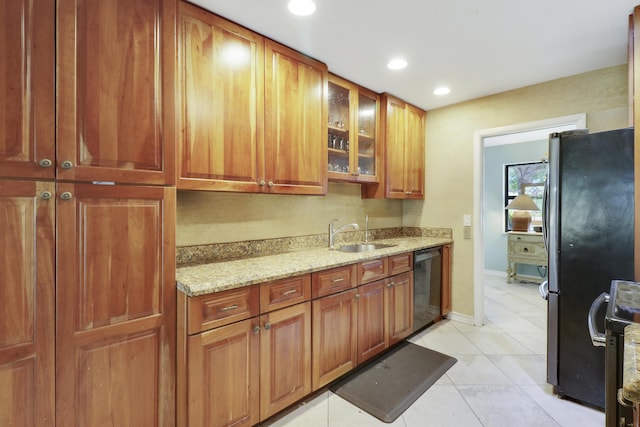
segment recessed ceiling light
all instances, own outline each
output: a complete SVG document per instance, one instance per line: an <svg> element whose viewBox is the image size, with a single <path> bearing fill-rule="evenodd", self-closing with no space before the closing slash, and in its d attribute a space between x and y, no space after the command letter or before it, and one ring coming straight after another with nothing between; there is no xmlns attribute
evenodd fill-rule
<svg viewBox="0 0 640 427"><path fill-rule="evenodd" d="M393 59L388 63L387 67L392 70L399 70L405 68L407 65L407 61L403 59L399 58L395 58L397 59Z"/></svg>
<svg viewBox="0 0 640 427"><path fill-rule="evenodd" d="M438 87L432 92L436 95L445 95L449 93L450 93L451 89L447 87Z"/></svg>
<svg viewBox="0 0 640 427"><path fill-rule="evenodd" d="M306 16L311 14L315 11L316 7L315 3L311 0L292 0L288 2L288 7L291 13L301 16Z"/></svg>

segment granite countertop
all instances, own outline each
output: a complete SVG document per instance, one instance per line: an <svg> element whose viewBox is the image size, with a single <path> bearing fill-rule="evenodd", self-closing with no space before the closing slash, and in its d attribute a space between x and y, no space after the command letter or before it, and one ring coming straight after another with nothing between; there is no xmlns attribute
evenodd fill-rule
<svg viewBox="0 0 640 427"><path fill-rule="evenodd" d="M635 403L640 403L640 324L634 323L625 327L624 332L624 351L623 374L623 381L622 396L628 401Z"/></svg>
<svg viewBox="0 0 640 427"><path fill-rule="evenodd" d="M176 272L177 286L178 290L191 297L222 291L322 270L376 258L404 253L420 249L439 246L453 242L451 238L435 237L399 237L372 241L368 243L378 243L391 244L396 246L362 253L346 253L322 247L303 249L282 253L227 261L215 262L178 268Z"/></svg>

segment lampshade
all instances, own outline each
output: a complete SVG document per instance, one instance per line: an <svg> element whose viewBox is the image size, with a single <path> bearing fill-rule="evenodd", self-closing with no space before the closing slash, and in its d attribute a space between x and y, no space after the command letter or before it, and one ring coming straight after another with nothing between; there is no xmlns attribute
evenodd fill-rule
<svg viewBox="0 0 640 427"><path fill-rule="evenodd" d="M533 200L528 196L524 194L520 194L508 204L505 209L514 210L536 211L540 210Z"/></svg>
<svg viewBox="0 0 640 427"><path fill-rule="evenodd" d="M519 231L528 232L531 220L531 216L528 211L538 211L539 209L533 200L528 196L524 194L520 194L507 205L505 209L517 211L512 214L512 231Z"/></svg>

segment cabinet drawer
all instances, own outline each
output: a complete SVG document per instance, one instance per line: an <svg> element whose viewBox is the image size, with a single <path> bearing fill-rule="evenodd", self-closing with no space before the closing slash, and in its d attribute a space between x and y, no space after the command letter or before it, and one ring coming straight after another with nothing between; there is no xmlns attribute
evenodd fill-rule
<svg viewBox="0 0 640 427"><path fill-rule="evenodd" d="M526 242L539 243L543 243L543 238L542 234L509 234L508 237L509 242Z"/></svg>
<svg viewBox="0 0 640 427"><path fill-rule="evenodd" d="M509 252L509 256L514 257L522 257L534 259L546 259L546 251L542 243L520 242L515 242L510 245Z"/></svg>
<svg viewBox="0 0 640 427"><path fill-rule="evenodd" d="M259 286L250 286L188 299L188 334L192 334L249 318L259 314Z"/></svg>
<svg viewBox="0 0 640 427"><path fill-rule="evenodd" d="M385 278L388 276L388 261L387 257L362 262L358 264L358 284L362 284Z"/></svg>
<svg viewBox="0 0 640 427"><path fill-rule="evenodd" d="M407 253L390 256L388 257L389 275L390 276L409 271L413 269L413 255L412 251Z"/></svg>
<svg viewBox="0 0 640 427"><path fill-rule="evenodd" d="M310 299L311 291L311 277L308 275L298 276L260 284L260 312L263 313L306 301Z"/></svg>
<svg viewBox="0 0 640 427"><path fill-rule="evenodd" d="M357 264L353 264L313 273L312 274L312 297L316 298L349 289L357 286Z"/></svg>

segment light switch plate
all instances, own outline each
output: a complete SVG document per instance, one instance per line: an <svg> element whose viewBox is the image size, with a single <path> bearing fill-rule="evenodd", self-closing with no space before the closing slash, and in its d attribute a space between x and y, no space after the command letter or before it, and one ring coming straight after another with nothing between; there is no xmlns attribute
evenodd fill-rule
<svg viewBox="0 0 640 427"><path fill-rule="evenodd" d="M469 214L464 214L463 217L463 225L466 226L471 226L471 215Z"/></svg>

